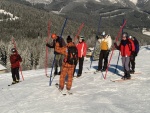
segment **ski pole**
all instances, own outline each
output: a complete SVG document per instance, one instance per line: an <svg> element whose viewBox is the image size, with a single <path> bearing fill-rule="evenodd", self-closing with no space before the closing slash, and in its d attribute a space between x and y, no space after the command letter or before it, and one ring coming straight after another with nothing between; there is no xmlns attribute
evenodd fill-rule
<svg viewBox="0 0 150 113"><path fill-rule="evenodd" d="M48 65L47 67L48 63L48 47L46 45L46 49L45 60L45 74L48 78L49 76L47 74L47 69ZM46 42L47 44L50 38L50 30L51 22L49 20L47 30L48 36L46 40Z"/></svg>
<svg viewBox="0 0 150 113"><path fill-rule="evenodd" d="M120 50L119 53L118 57L117 62L114 73L115 74L118 66L120 55ZM124 24L124 20L123 18L123 22ZM122 32L123 34L123 30L122 28Z"/></svg>
<svg viewBox="0 0 150 113"><path fill-rule="evenodd" d="M95 43L93 52L90 58L91 62L90 65L90 69L92 65L92 64L95 51L97 40L95 38ZM99 19L98 29L96 35L97 37L100 31L101 19L101 15Z"/></svg>
<svg viewBox="0 0 150 113"><path fill-rule="evenodd" d="M50 87L55 76L52 78L52 74L54 65L55 63L55 59L56 55L54 55L54 59L52 65L51 73L50 74L50 78L49 85ZM64 31L64 29L66 25L68 19L66 18L62 28L62 30L60 34L60 38L62 38L62 35Z"/></svg>
<svg viewBox="0 0 150 113"><path fill-rule="evenodd" d="M79 28L77 33L74 38L74 42L76 41L77 35L78 37L81 31L84 26L84 23L82 23Z"/></svg>
<svg viewBox="0 0 150 113"><path fill-rule="evenodd" d="M112 57L115 47L113 46L112 52L107 66L106 71L104 78L105 80L107 75L107 74L109 66L110 66L110 62L112 58ZM120 29L116 38L116 42L117 42L119 37L120 37L122 30L126 24L126 19Z"/></svg>

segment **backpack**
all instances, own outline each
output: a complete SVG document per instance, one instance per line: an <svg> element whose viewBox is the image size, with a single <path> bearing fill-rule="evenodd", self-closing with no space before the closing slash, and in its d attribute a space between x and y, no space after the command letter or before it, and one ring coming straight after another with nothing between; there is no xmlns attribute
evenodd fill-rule
<svg viewBox="0 0 150 113"><path fill-rule="evenodd" d="M78 60L78 51L76 47L77 46L70 46L72 47L68 47L68 54L66 62L72 65L76 65Z"/></svg>

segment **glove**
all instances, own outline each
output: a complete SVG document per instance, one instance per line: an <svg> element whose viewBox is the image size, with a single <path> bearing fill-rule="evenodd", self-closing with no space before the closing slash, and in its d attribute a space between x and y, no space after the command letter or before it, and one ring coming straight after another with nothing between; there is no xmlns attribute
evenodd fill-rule
<svg viewBox="0 0 150 113"><path fill-rule="evenodd" d="M98 41L99 38L96 34L96 38Z"/></svg>
<svg viewBox="0 0 150 113"><path fill-rule="evenodd" d="M46 45L48 48L50 46L47 42Z"/></svg>
<svg viewBox="0 0 150 113"><path fill-rule="evenodd" d="M135 52L134 55L137 56L137 52Z"/></svg>

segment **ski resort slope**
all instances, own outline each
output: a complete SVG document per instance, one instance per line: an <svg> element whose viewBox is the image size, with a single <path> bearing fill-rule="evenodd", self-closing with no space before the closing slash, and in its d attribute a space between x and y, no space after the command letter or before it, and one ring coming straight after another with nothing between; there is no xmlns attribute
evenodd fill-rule
<svg viewBox="0 0 150 113"><path fill-rule="evenodd" d="M59 76L56 76L53 81L51 86L49 86L49 78L46 77L44 69L25 71L23 71L24 76L25 80L17 84L11 86L7 86L12 82L11 73L0 74L0 113L149 113L150 107L150 46L144 46L146 47L141 47L140 51L136 59L136 70L137 74L132 75L133 80L131 80L120 82L113 82L110 80L118 79L120 78L120 74L124 74L122 73L121 58L119 61L117 72L117 74L113 74L114 72L118 56L118 51L115 51L114 53L106 79L104 80L101 73L93 74L93 70L97 68L97 61L92 62L92 68L89 70L90 63L89 58L85 59L83 70L83 74L80 78L76 78L73 80L72 91L72 95L63 96L54 85L59 82ZM51 68L48 72L50 73Z"/></svg>

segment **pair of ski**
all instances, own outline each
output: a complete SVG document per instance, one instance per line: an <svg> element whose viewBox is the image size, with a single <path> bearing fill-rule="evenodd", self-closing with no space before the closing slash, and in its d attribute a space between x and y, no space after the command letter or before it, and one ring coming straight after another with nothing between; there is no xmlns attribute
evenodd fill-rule
<svg viewBox="0 0 150 113"><path fill-rule="evenodd" d="M59 88L59 84L57 82L55 85L56 87L62 95L66 96L68 93L68 95L72 95L73 93L69 91L64 92L64 91Z"/></svg>
<svg viewBox="0 0 150 113"><path fill-rule="evenodd" d="M135 78L130 78L132 79L119 79L111 80L109 81L116 82L121 82L131 80L135 80ZM141 72L136 72L130 75L137 74L141 74Z"/></svg>
<svg viewBox="0 0 150 113"><path fill-rule="evenodd" d="M119 79L111 80L109 81L116 82L122 82L131 80L135 80L135 78L131 78L129 79Z"/></svg>

